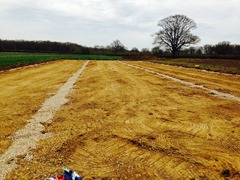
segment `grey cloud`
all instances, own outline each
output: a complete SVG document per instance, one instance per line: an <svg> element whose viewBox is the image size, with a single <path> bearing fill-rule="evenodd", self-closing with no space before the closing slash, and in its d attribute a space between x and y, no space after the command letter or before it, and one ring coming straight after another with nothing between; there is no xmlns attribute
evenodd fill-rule
<svg viewBox="0 0 240 180"><path fill-rule="evenodd" d="M196 21L198 28L193 33L200 36L202 40L200 44L212 43L216 43L220 41L227 40L236 43L240 43L240 35L239 31L240 25L240 2L237 0L184 0L171 0L167 1L159 0L101 0L40 0L36 1L32 0L1 0L0 5L0 19L4 24L4 28L0 28L0 38L5 39L44 39L64 41L70 41L89 46L110 44L114 39L119 39L130 49L134 46L140 49L144 47L151 48L153 39L150 35L158 30L157 23L161 19L174 14L184 14ZM18 26L15 30L12 28Z"/></svg>

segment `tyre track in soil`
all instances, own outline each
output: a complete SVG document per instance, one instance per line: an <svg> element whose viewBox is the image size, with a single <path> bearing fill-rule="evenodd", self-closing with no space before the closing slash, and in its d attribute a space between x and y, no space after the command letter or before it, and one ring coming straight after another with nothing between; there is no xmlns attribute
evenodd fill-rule
<svg viewBox="0 0 240 180"><path fill-rule="evenodd" d="M139 62L130 62L129 64L136 65L142 68L146 68L150 70L176 78L199 85L203 85L203 86L220 92L227 93L240 97L240 76L236 75L227 74L202 71L188 68L171 66L167 65L158 64L154 63L144 62L137 61Z"/></svg>
<svg viewBox="0 0 240 180"><path fill-rule="evenodd" d="M27 121L25 127L20 129L12 135L12 143L4 153L0 155L0 179L5 179L5 176L15 168L18 166L16 164L19 159L23 158L31 160L31 149L36 148L36 142L42 139L49 137L51 134L44 134L44 128L43 124L47 123L51 123L53 117L56 112L63 104L67 102L67 100L65 97L69 92L78 77L82 72L85 68L88 63L89 62L85 62L81 68L74 74L68 80L64 85L59 88L55 95L51 96L51 97L46 99L39 110L33 115L31 119ZM41 76L41 71L40 74L36 71L32 74ZM16 79L14 76L11 78Z"/></svg>
<svg viewBox="0 0 240 180"><path fill-rule="evenodd" d="M239 179L240 158L239 135L240 105L232 101L217 98L200 89L195 89L145 72L116 62L107 61L91 61L79 80L76 84L74 90L68 97L69 102L60 108L51 124L46 125L46 132L52 132L53 136L40 142L37 149L33 151L33 159L29 161L23 160L19 162L19 167L10 174L7 179L20 175L26 179L39 179L50 176L64 164L75 170L86 179L160 179L222 179L221 172L226 169L230 170L232 179Z"/></svg>
<svg viewBox="0 0 240 180"><path fill-rule="evenodd" d="M185 85L194 88L198 88L207 91L211 94L217 97L235 101L240 102L240 98L238 97L228 93L224 93L219 91L207 88L204 86L200 84L196 84L191 82L185 81L178 78L173 77L165 74L159 73L155 71L150 70L139 66L137 66L122 62L119 62L119 63L127 65L127 66L142 70L146 72L160 76L174 81Z"/></svg>
<svg viewBox="0 0 240 180"><path fill-rule="evenodd" d="M0 74L0 98L1 96L0 105L0 133L0 154L3 154L10 145L12 141L12 137L15 132L25 126L27 122L37 111L41 106L42 102L48 97L52 96L54 92L58 89L60 85L66 81L77 69L81 67L83 63L80 61L73 61L72 60L70 64L67 60L64 61L57 61L44 64L39 64L35 66L30 66L20 69L12 71L6 71Z"/></svg>

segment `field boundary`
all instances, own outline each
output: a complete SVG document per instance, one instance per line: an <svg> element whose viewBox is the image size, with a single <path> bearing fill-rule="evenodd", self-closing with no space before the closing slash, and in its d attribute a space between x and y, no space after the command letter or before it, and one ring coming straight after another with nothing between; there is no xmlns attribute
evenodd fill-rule
<svg viewBox="0 0 240 180"><path fill-rule="evenodd" d="M89 62L90 61L86 61L80 69L67 80L66 83L61 86L58 90L55 95L45 100L41 107L33 117L28 122L24 128L17 131L13 138L13 142L6 152L0 156L0 179L4 179L7 174L17 167L18 157L24 156L25 158L31 159L30 150L36 148L36 144L38 140L44 139L51 136L51 134L44 134L44 124L51 123L53 117L60 107L66 103L67 101L66 97L76 82L78 78L82 73L85 69Z"/></svg>
<svg viewBox="0 0 240 180"><path fill-rule="evenodd" d="M176 82L183 84L190 87L195 88L201 89L207 91L214 96L217 97L224 99L231 100L235 101L240 102L240 98L228 93L223 93L216 90L210 89L202 85L198 85L194 83L186 81L181 80L177 78L156 72L148 69L133 65L123 62L117 61L121 64L127 65L127 66L142 70L146 72L160 76L164 78L169 79Z"/></svg>
<svg viewBox="0 0 240 180"><path fill-rule="evenodd" d="M202 69L191 67L185 67L180 65L168 64L159 63L155 62L147 61L139 61L142 62L148 62L146 63L161 65L169 67L176 67L180 69L184 69L182 68L187 69L194 70L200 72L206 72L208 73L217 74L231 76L235 76L240 77L240 75L238 74L234 74L221 72L217 71Z"/></svg>
<svg viewBox="0 0 240 180"><path fill-rule="evenodd" d="M21 67L23 66L35 64L39 63L44 62L67 59L72 60L118 60L122 59L122 56L116 55L98 55L90 54L92 55L76 54L67 54L47 53L34 53L20 52L22 53L14 52L0 52L0 70L4 70Z"/></svg>
<svg viewBox="0 0 240 180"><path fill-rule="evenodd" d="M38 62L30 64L26 64L20 65L16 67L11 67L4 69L0 69L0 73L8 72L9 70L9 72L19 70L28 68L35 67L42 65L51 63L59 61L62 61L60 60L52 60L48 61Z"/></svg>

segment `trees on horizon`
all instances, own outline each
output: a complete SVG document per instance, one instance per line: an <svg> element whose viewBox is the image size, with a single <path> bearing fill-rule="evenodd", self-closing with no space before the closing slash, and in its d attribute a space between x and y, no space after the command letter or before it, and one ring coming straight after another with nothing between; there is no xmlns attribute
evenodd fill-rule
<svg viewBox="0 0 240 180"><path fill-rule="evenodd" d="M160 30L152 36L154 36L154 44L158 44L160 47L164 47L169 50L170 50L173 56L177 55L183 47L187 47L200 41L200 38L197 36L192 34L191 31L192 30L196 29L197 26L195 22L191 19L184 15L174 15L163 19L159 21L158 25L160 28Z"/></svg>
<svg viewBox="0 0 240 180"><path fill-rule="evenodd" d="M85 54L108 55L149 55L151 54L163 57L167 56L184 57L208 57L212 58L217 57L235 58L236 57L240 59L240 45L236 44L232 44L227 41L223 41L213 45L208 44L201 47L194 47L190 46L200 41L200 38L198 36L191 34L191 30L196 29L196 23L192 20L186 16L182 15L173 15L175 16L170 16L159 21L158 25L161 29L153 35L154 37L154 44L158 44L150 50L147 48L142 48L140 51L138 48L134 47L130 50L118 39L106 46L95 45L94 47L87 47L83 46L73 43L68 42L62 43L63 42L40 41L11 40L0 40L0 52L31 52L52 53Z"/></svg>

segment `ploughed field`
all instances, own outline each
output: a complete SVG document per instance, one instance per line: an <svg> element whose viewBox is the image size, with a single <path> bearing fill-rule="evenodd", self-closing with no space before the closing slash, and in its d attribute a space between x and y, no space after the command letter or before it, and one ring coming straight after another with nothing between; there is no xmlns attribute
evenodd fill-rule
<svg viewBox="0 0 240 180"><path fill-rule="evenodd" d="M240 76L221 74L144 62L112 61L91 61L86 65L86 61L63 60L0 73L0 125L0 159L1 163L0 174L5 174L4 179L43 179L61 173L61 167L64 165L74 170L85 179L190 179L240 179ZM45 101L58 93L58 89L77 71L85 64L86 67L77 79L67 96L67 100L53 115L48 122L39 121L39 125L45 127L39 131L44 137L34 139L30 134L38 130L35 126L29 129L29 133L16 135L32 121ZM12 148L13 143L29 137L29 142L37 142L32 144L22 143L23 149L28 149L22 153L15 153L21 150L21 142L19 148ZM9 171L4 173L4 167L8 167ZM11 156L7 154L18 154Z"/></svg>

